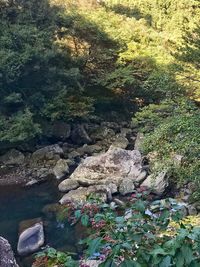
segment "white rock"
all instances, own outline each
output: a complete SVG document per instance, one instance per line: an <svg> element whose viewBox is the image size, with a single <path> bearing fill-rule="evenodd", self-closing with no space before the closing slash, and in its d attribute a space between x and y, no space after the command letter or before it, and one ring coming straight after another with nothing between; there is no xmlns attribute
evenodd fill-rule
<svg viewBox="0 0 200 267"><path fill-rule="evenodd" d="M41 222L39 223L37 223L31 227L28 228L21 233L19 237L17 248L18 254L22 256L27 255L31 253L36 252L44 243L44 236L43 223Z"/></svg>
<svg viewBox="0 0 200 267"><path fill-rule="evenodd" d="M70 178L77 181L81 184L85 186L93 185L98 184L104 184L113 183L118 187L123 180L123 179L127 178L133 180L133 182L140 182L144 179L146 175L146 171L143 170L141 165L142 159L140 152L136 150L132 150L132 151L119 148L111 146L109 150L105 153L96 156L88 157L80 164L72 174Z"/></svg>
<svg viewBox="0 0 200 267"><path fill-rule="evenodd" d="M162 172L155 176L156 175L149 175L146 179L141 185L142 186L146 187L150 189L156 194L160 195L164 192L168 185L168 182L167 173L168 172L164 171Z"/></svg>

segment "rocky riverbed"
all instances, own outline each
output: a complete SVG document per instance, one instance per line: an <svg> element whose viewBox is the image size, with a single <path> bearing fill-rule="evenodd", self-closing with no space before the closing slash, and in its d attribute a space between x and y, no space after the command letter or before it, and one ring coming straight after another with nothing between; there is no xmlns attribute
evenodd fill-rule
<svg viewBox="0 0 200 267"><path fill-rule="evenodd" d="M159 174L151 174L147 160L143 157L138 149L143 135L138 134L134 126L125 122L118 123L114 122L100 122L98 123L92 123L72 125L64 124L57 124L58 131L53 131L48 133L55 138L56 143L50 143L35 147L34 151L26 150L17 148L13 148L0 156L1 169L0 170L0 188L9 194L8 188L22 187L20 195L17 194L11 195L16 201L20 205L18 201L25 201L20 204L24 207L23 216L19 216L16 222L8 212L12 214L11 210L5 211L4 206L1 212L4 213L3 217L0 221L2 225L0 235L3 235L10 239L16 253L23 257L31 254L47 244L58 248L60 245L50 241L48 234L56 228L64 228L54 219L50 220L46 217L53 215L58 208L57 204L45 206L47 204L57 203L64 204L69 201L77 202L85 202L89 195L95 193L105 201L111 201L118 196L125 196L141 186L150 188L155 195L161 197L168 193L170 188L170 181L166 170L161 171ZM182 190L182 195L180 201L187 201L193 186L190 184L185 186ZM18 224L13 227L18 230L9 235L5 225L8 221L7 216L9 216L9 221ZM198 206L185 204L186 214L196 214L199 208ZM54 241L59 240L64 234L69 237L69 234L59 232L57 236L52 234ZM7 197L5 192L1 196L2 200L0 205L4 205L2 196ZM21 199L24 191L28 198ZM13 214L17 214L21 211L13 210ZM68 244L65 238L60 242ZM48 200L43 202L45 194ZM44 194L42 197L35 192ZM17 207L12 202L14 210ZM17 233L18 231L19 237L17 242ZM71 242L75 244L76 238ZM44 181L47 186L45 189ZM171 193L176 194L175 190ZM52 227L55 222L56 226Z"/></svg>

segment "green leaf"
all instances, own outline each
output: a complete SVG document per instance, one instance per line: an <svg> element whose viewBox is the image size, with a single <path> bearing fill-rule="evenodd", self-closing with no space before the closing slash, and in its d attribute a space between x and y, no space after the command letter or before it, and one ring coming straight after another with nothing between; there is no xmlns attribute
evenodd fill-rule
<svg viewBox="0 0 200 267"><path fill-rule="evenodd" d="M185 260L185 262L187 265L187 266L192 262L193 258L193 253L191 247L187 246L188 245L184 245L181 247L181 251L183 256Z"/></svg>
<svg viewBox="0 0 200 267"><path fill-rule="evenodd" d="M107 258L104 262L99 265L99 267L117 267L117 266L113 259L109 258Z"/></svg>
<svg viewBox="0 0 200 267"><path fill-rule="evenodd" d="M115 220L117 224L123 224L125 220L123 216L119 216L121 217L116 217Z"/></svg>
<svg viewBox="0 0 200 267"><path fill-rule="evenodd" d="M89 220L89 216L86 214L84 214L81 218L81 222L83 226L88 226Z"/></svg>
<svg viewBox="0 0 200 267"><path fill-rule="evenodd" d="M76 210L75 213L75 218L78 219L81 217L81 210Z"/></svg>
<svg viewBox="0 0 200 267"><path fill-rule="evenodd" d="M175 261L176 265L174 266L179 267L183 267L184 265L184 257L183 257L181 252L179 251L176 256L175 259Z"/></svg>
<svg viewBox="0 0 200 267"><path fill-rule="evenodd" d="M170 267L171 265L171 257L170 256L166 256L159 265L159 267Z"/></svg>
<svg viewBox="0 0 200 267"><path fill-rule="evenodd" d="M137 201L134 206L136 210L141 211L139 212L144 212L146 208L144 202L140 200L137 200Z"/></svg>
<svg viewBox="0 0 200 267"><path fill-rule="evenodd" d="M89 243L88 252L91 257L96 251L97 253L99 249L102 241L102 238L100 237L97 238L92 240L87 243Z"/></svg>
<svg viewBox="0 0 200 267"><path fill-rule="evenodd" d="M166 255L167 253L163 250L165 249L162 249L161 247L159 248L154 249L149 253L154 256L161 255Z"/></svg>
<svg viewBox="0 0 200 267"><path fill-rule="evenodd" d="M136 261L126 259L126 260L123 261L120 265L120 267L141 267L143 266L139 263L135 262Z"/></svg>

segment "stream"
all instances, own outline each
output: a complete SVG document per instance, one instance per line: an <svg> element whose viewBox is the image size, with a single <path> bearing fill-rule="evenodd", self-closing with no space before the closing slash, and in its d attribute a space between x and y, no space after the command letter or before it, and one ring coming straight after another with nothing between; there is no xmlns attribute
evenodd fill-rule
<svg viewBox="0 0 200 267"><path fill-rule="evenodd" d="M42 211L46 205L56 203L60 197L59 194L56 181L48 181L39 185L35 185L28 188L22 188L14 186L10 187L0 187L0 235L7 239L10 243L17 256L16 250L17 246L18 234L19 222L26 220L41 217L44 223L45 235L46 240L45 245L53 247L62 251L66 251L77 252L76 243L77 245L76 235L75 230L67 224L64 225L56 220L55 216L50 216ZM33 259L33 256L25 258L16 257L20 267L30 267Z"/></svg>

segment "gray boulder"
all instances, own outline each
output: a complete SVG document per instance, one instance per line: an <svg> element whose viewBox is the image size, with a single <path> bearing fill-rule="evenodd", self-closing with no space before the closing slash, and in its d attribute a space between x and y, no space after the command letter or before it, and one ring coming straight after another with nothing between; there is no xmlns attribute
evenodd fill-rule
<svg viewBox="0 0 200 267"><path fill-rule="evenodd" d="M59 159L56 164L54 168L53 169L53 173L57 179L61 179L62 178L67 174L69 173L68 161L63 159Z"/></svg>
<svg viewBox="0 0 200 267"><path fill-rule="evenodd" d="M162 172L157 175L155 175L153 174L148 176L144 182L140 185L148 188L154 192L155 194L162 195L167 187L168 187L168 183L167 172L165 171Z"/></svg>
<svg viewBox="0 0 200 267"><path fill-rule="evenodd" d="M77 181L81 185L87 186L92 185L113 183L118 187L124 179L130 179L134 182L140 183L145 179L146 175L146 171L143 170L141 165L142 159L140 152L136 150L131 151L111 146L109 150L105 153L100 154L96 156L87 157L75 170L70 177L73 180Z"/></svg>
<svg viewBox="0 0 200 267"><path fill-rule="evenodd" d="M19 267L14 257L14 254L10 245L8 241L2 237L0 237L0 267Z"/></svg>
<svg viewBox="0 0 200 267"><path fill-rule="evenodd" d="M70 202L79 203L85 203L90 195L93 194L99 198L104 202L109 198L112 193L111 190L113 189L112 184L110 189L109 186L110 185L93 185L95 186L83 187L79 187L78 189L70 191L61 198L59 202L60 204L64 204Z"/></svg>
<svg viewBox="0 0 200 267"><path fill-rule="evenodd" d="M19 237L17 248L18 253L20 256L24 256L35 252L44 244L44 234L43 223L41 222L39 222L28 228L21 233Z"/></svg>
<svg viewBox="0 0 200 267"><path fill-rule="evenodd" d="M121 183L119 187L119 190L120 194L125 195L133 192L135 188L135 186L132 179L124 179Z"/></svg>

